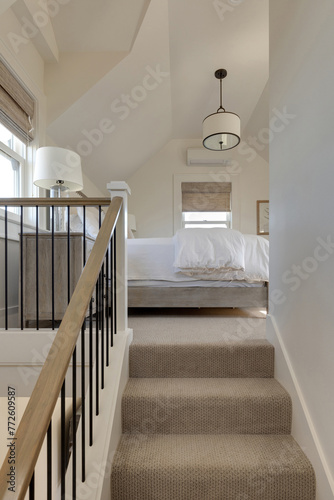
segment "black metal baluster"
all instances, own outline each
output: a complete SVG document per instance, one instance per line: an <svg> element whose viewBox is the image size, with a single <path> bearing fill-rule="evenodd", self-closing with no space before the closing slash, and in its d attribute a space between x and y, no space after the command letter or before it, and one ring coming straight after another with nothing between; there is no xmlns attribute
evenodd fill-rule
<svg viewBox="0 0 334 500"><path fill-rule="evenodd" d="M52 215L51 234L51 256L52 260L51 273L51 282L52 304L52 330L56 329L55 328L55 275L54 277L55 269L54 265L55 263L55 253L54 246L55 242L54 235L54 208L55 208L52 204L51 211Z"/></svg>
<svg viewBox="0 0 334 500"><path fill-rule="evenodd" d="M35 473L33 473L29 486L29 500L34 500L35 498Z"/></svg>
<svg viewBox="0 0 334 500"><path fill-rule="evenodd" d="M100 314L101 336L101 389L104 389L104 364L105 360L104 351L104 334L105 336L104 329L104 262L101 267L100 278ZM99 228L101 228L101 214L102 210L101 206L99 206Z"/></svg>
<svg viewBox="0 0 334 500"><path fill-rule="evenodd" d="M9 207L5 206L5 330L8 330L8 208Z"/></svg>
<svg viewBox="0 0 334 500"><path fill-rule="evenodd" d="M89 325L89 445L92 446L93 444L93 322L92 315L93 317L92 298L90 302Z"/></svg>
<svg viewBox="0 0 334 500"><path fill-rule="evenodd" d="M81 464L81 479L84 483L86 474L85 471L85 439L86 427L85 404L85 328L85 320L81 329L81 411ZM83 267L86 263L86 231L85 210L85 206L83 206Z"/></svg>
<svg viewBox="0 0 334 500"><path fill-rule="evenodd" d="M100 312L101 330L101 389L104 389L104 365L105 361L104 350L104 334L105 336L104 327L104 274L103 276L104 270L104 266L102 266L101 273L101 281L100 302L100 306L101 314Z"/></svg>
<svg viewBox="0 0 334 500"><path fill-rule="evenodd" d="M109 302L109 255L109 249L107 249L105 263L106 261L106 305L105 309L106 329L106 365L108 368L109 364L109 322L108 318Z"/></svg>
<svg viewBox="0 0 334 500"><path fill-rule="evenodd" d="M96 309L95 313L96 323L96 341L95 364L95 368L96 368L95 372L96 392L95 396L96 402L96 415L99 415L99 295L100 277L99 277L96 284L95 295L96 293Z"/></svg>
<svg viewBox="0 0 334 500"><path fill-rule="evenodd" d="M110 300L110 345L112 348L113 344L114 322L114 288L113 267L114 269L113 260L113 235L109 243L110 247L110 291L111 295Z"/></svg>
<svg viewBox="0 0 334 500"><path fill-rule="evenodd" d="M76 371L77 365L76 346L73 351L72 360L72 437L73 441L72 448L72 500L76 500L76 454L77 456L76 449Z"/></svg>
<svg viewBox="0 0 334 500"><path fill-rule="evenodd" d="M115 226L113 242L114 244L114 258L113 262L114 266L113 270L114 288L114 331L116 335L117 333L117 293L116 274L116 228Z"/></svg>
<svg viewBox="0 0 334 500"><path fill-rule="evenodd" d="M38 221L39 215L38 206L36 206L36 258L36 329L39 330L39 268L39 262L38 255L39 251L38 240L38 231L39 219Z"/></svg>
<svg viewBox="0 0 334 500"><path fill-rule="evenodd" d="M20 320L21 330L25 329L24 328L23 311L24 306L23 291L23 285L24 287L23 278L23 206L21 206L20 209L20 263L20 285L21 283L20 290Z"/></svg>
<svg viewBox="0 0 334 500"><path fill-rule="evenodd" d="M66 394L65 387L65 380L64 380L61 391L61 500L65 500L65 485L66 463L66 436L65 415L65 398Z"/></svg>
<svg viewBox="0 0 334 500"><path fill-rule="evenodd" d="M50 421L50 422L47 433L47 500L52 500L52 421Z"/></svg>
<svg viewBox="0 0 334 500"><path fill-rule="evenodd" d="M67 266L68 276L67 274L68 280L67 287L68 299L68 303L70 302L71 294L71 286L70 274L71 270L70 259L70 228L68 223L67 236ZM68 205L67 209L68 219L69 221L70 212L70 208Z"/></svg>

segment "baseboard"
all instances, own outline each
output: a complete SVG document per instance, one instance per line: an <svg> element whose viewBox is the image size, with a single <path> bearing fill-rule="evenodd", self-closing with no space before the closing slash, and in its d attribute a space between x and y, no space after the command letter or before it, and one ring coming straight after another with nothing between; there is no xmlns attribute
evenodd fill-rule
<svg viewBox="0 0 334 500"><path fill-rule="evenodd" d="M269 314L267 317L267 339L275 346L275 377L286 389L291 395L293 407L292 434L310 460L315 470L317 481L317 500L327 500L334 499L334 479L333 474L329 467L318 436L315 423L312 419L299 383L287 350L274 317Z"/></svg>

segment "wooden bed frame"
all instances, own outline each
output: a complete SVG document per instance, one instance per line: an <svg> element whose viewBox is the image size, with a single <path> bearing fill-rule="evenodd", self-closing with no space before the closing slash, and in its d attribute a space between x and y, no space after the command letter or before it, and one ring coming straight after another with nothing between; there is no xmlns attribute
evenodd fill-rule
<svg viewBox="0 0 334 500"><path fill-rule="evenodd" d="M268 308L268 285L266 282L264 287L238 287L216 288L204 287L173 287L169 288L161 287L147 287L143 286L135 287L128 286L128 307L139 308L165 308L169 307L176 308L199 308L203 307L210 308L239 307L237 308L258 307Z"/></svg>

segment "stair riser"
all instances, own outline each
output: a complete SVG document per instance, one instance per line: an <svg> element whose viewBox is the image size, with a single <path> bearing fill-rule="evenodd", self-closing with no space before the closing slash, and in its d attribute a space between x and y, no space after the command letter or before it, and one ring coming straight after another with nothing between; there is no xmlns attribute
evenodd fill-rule
<svg viewBox="0 0 334 500"><path fill-rule="evenodd" d="M122 398L123 433L163 434L289 434L291 430L291 403L289 397L286 398L272 398L266 401L260 400L238 401L237 399L221 400L207 398L203 401L175 398L163 398L152 400L137 398Z"/></svg>
<svg viewBox="0 0 334 500"><path fill-rule="evenodd" d="M152 345L148 346L142 345L132 345L130 349L130 377L153 378L236 378L270 378L274 376L274 349L270 346L251 348L242 346L233 348L224 346L208 345L178 345L170 346Z"/></svg>

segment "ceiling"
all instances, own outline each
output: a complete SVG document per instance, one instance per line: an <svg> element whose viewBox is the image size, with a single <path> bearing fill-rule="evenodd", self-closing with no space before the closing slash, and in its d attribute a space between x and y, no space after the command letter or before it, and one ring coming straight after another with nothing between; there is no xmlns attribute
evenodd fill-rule
<svg viewBox="0 0 334 500"><path fill-rule="evenodd" d="M173 138L194 139L201 137L202 121L207 115L216 111L219 105L219 84L213 75L217 68L226 68L229 74L224 82L224 108L241 116L243 139L257 134L260 128L268 125L268 107L266 87L268 76L269 17L267 0L135 0L62 0L56 13L50 16L50 28L32 41L45 59L45 90L49 105L47 134L56 144L76 150L81 156L85 173L103 191L110 180L125 180ZM37 0L17 0L12 7L18 18L37 7Z"/></svg>

